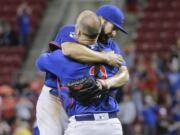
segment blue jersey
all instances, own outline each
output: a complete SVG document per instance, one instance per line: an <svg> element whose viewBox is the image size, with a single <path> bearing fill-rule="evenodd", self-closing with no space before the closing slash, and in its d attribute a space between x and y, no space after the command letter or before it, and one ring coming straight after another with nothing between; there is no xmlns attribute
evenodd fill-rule
<svg viewBox="0 0 180 135"><path fill-rule="evenodd" d="M61 81L62 86L66 86L66 85L69 81L76 80L85 76L92 77L94 77L90 75L90 72L92 65L86 64L82 64L75 61L63 55L61 50L60 49L50 53L45 53L41 55L40 56L37 60L36 63L37 68L45 72L50 72L58 77ZM62 102L67 111L69 115L69 116L77 114L85 113L102 112L113 112L118 111L118 106L117 102L113 98L109 96L105 96L98 104L93 104L89 106L83 106L78 102L76 101L74 102L72 107L70 108L68 108L69 104L71 104L71 99L68 94L68 90L63 88L61 89L63 90L59 90L60 96L63 101Z"/></svg>
<svg viewBox="0 0 180 135"><path fill-rule="evenodd" d="M54 41L55 44L61 46L62 43L67 42L77 42L75 36L75 26L73 25L67 25L63 27L62 27L59 31ZM92 47L92 45L88 46L90 49L91 47L91 49L96 51L96 50L104 52L109 52L117 54L121 54L120 51L119 47L118 47L117 43L110 38L109 39L107 43L108 44L103 44L99 42L98 41L97 45L93 45ZM115 74L116 74L119 68L110 66L108 65L105 66L109 68L106 68L106 70L105 72L105 67L102 65L100 68L102 74L100 75L99 76L99 77L104 78L111 77ZM122 66L126 66L125 60L122 64ZM95 67L92 67L92 70L94 70L93 68ZM106 72L107 72L108 73L103 73Z"/></svg>
<svg viewBox="0 0 180 135"><path fill-rule="evenodd" d="M53 44L57 46L61 46L62 43L67 42L76 42L75 35L75 29L74 25L65 25L65 26L61 28L56 36L54 42L53 40ZM104 44L98 43L98 46L93 46L93 49L92 46L89 46L91 49L104 51L105 52L110 52L118 54L120 54L120 51L118 46L116 42L114 42L111 38L108 40L108 44ZM45 81L45 85L50 87L53 88L57 88L57 79L56 75L51 74L53 73L47 72L46 74ZM98 75L102 78L105 78L113 76L118 70L118 68L115 68L110 66L106 69L108 73L107 72L106 74L105 67L103 66L100 67L101 73L100 71L101 75ZM122 65L126 66L126 65L125 61ZM92 67L91 72L94 70L94 67ZM108 66L107 64L106 66ZM108 74L108 77L107 75Z"/></svg>
<svg viewBox="0 0 180 135"><path fill-rule="evenodd" d="M41 55L37 61L37 65L39 68L47 73L45 82L47 86L54 84L55 88L57 83L49 83L54 81L56 79L56 75L62 81L62 85L64 85L71 80L75 80L80 78L86 75L87 76L93 76L94 69L94 65L76 63L77 62L64 56L60 50L50 53L48 53ZM63 101L63 103L69 115L69 116L77 114L85 113L104 112L111 112L118 111L118 107L117 103L114 98L113 98L109 96L104 97L98 104L89 106L82 106L79 102L75 101L73 105L73 107L69 108L68 107L72 100L70 99L68 95L68 90L64 89L60 91L60 95ZM74 26L66 26L61 29L60 30L55 39L56 44L59 45L64 42L76 42L76 40L74 37ZM99 46L93 46L92 50L93 49L97 49L103 51L108 52L110 51L116 53L120 53L116 43L112 41L110 38L107 45L100 44ZM103 78L107 78L113 76L117 71L117 69L107 65L101 65L100 69L99 76Z"/></svg>
<svg viewBox="0 0 180 135"><path fill-rule="evenodd" d="M64 86L70 81L71 81L82 78L85 76L89 76L89 71L92 66L93 65L87 64L82 64L63 55L62 50L58 49L58 50L51 52L42 54L37 60L36 65L38 69L42 71L47 72L47 71L57 76L61 81L61 85Z"/></svg>
<svg viewBox="0 0 180 135"><path fill-rule="evenodd" d="M69 26L65 26L61 28L56 36L54 42L53 40L53 44L56 46L60 46L64 41L62 40L68 40L70 42L76 42L76 39L72 37L74 37L74 33L75 29L73 25L67 25ZM46 72L45 81L45 85L50 87L53 88L57 88L57 79L56 75L54 75L51 73L50 72ZM64 39L64 37L68 38L66 39ZM65 36L67 35L68 35L70 36Z"/></svg>
<svg viewBox="0 0 180 135"><path fill-rule="evenodd" d="M63 27L59 30L59 31L54 41L55 44L59 46L61 46L62 43L67 42L76 42L75 35L75 26L73 25L67 25ZM104 52L109 52L122 55L121 54L121 53L117 43L111 38L109 38L107 44L103 44L99 42L98 42L96 46L93 46L91 45L87 47L91 48L91 49L96 51L96 50ZM107 65L101 65L100 67L100 71L98 75L101 78L105 79L111 77L116 74L119 69L118 67L113 67L106 64ZM116 96L117 91L118 90L114 89L112 91L112 95ZM95 67L93 66L91 69L90 73L94 71ZM122 66L126 66L126 62L124 61L123 60Z"/></svg>

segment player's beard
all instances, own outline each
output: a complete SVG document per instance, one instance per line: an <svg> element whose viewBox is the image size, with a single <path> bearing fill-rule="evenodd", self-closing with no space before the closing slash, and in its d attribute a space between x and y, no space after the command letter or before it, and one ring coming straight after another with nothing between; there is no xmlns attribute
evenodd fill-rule
<svg viewBox="0 0 180 135"><path fill-rule="evenodd" d="M98 38L98 42L105 44L107 44L107 42L109 38L113 38L113 37L112 33L105 33L104 25L105 26L104 24L102 27L101 33L100 33Z"/></svg>

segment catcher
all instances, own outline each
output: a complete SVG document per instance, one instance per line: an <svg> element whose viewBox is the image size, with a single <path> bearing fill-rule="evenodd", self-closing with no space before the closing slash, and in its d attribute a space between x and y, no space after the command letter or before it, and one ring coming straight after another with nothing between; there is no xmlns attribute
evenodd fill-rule
<svg viewBox="0 0 180 135"><path fill-rule="evenodd" d="M103 119L104 115L109 122L103 120L103 124L107 122L107 126L110 130L108 131L114 131L117 135L117 133L121 134L122 132L121 126L120 122L116 119L116 120L110 119L116 117L116 111L118 111L117 105L114 99L108 95L108 89L113 86L108 84L115 84L116 88L122 85L122 83L118 84L116 84L119 76L115 76L114 78L111 78L112 74L107 74L106 70L106 66L100 66L99 71L95 69L94 65L81 64L73 60L68 58L63 55L61 50L57 50L50 53L46 53L40 56L37 61L37 66L40 70L51 73L57 76L61 81L61 86L68 86L69 89L62 88L59 92L61 97L62 102L69 116L74 116L70 118L75 118L76 124L81 123L77 122L83 120L87 121L91 120L95 120L94 114L97 114L97 117L101 116ZM84 45L93 44L96 42L99 33L99 29L95 31L94 27L98 25L98 20L100 19L96 19L94 13L90 12L88 18L94 16L96 21L95 26L93 23L93 29L94 29L93 33L92 33L85 29L82 29L82 21L86 24L84 28L92 28L92 25L88 24L89 20L81 14L79 19L77 19L76 34L76 38L69 36L69 34L74 31L74 27L70 27L66 33L68 33L65 37L68 36L73 40L77 39L77 41ZM96 74L101 76L102 75L109 78L105 80L99 79L95 81L93 78ZM75 127L70 133L76 133L77 135L84 134L78 127L76 132ZM88 118L83 116L81 117L77 114L85 114L89 113ZM99 125L95 131L99 128L102 129L102 127L94 121L95 125ZM69 81L78 79L81 78L79 81L75 81L68 83ZM105 132L100 131L96 134L105 134L106 131ZM111 124L117 124L117 127L115 128L112 127ZM124 78L124 82L128 81L128 76ZM69 126L68 127L66 134L69 134ZM98 112L106 112L105 114L101 114ZM94 44L93 48L97 47ZM82 98L83 95L87 98ZM89 135L92 132L88 131ZM106 134L110 134L108 132ZM76 75L73 74L76 73ZM64 74L64 76L61 75ZM89 76L88 77L83 76Z"/></svg>

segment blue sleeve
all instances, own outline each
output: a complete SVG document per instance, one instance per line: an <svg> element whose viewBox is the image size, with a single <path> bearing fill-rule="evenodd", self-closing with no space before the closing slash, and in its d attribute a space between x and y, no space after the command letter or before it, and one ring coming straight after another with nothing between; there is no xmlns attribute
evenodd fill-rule
<svg viewBox="0 0 180 135"><path fill-rule="evenodd" d="M57 34L54 40L53 39L54 44L59 45L61 44L61 38L62 32L61 34L61 29L60 29Z"/></svg>
<svg viewBox="0 0 180 135"><path fill-rule="evenodd" d="M67 31L63 32L62 36L61 37L61 44L67 42L76 42L75 35L74 34L74 30L70 29Z"/></svg>
<svg viewBox="0 0 180 135"><path fill-rule="evenodd" d="M120 49L117 43L113 41L112 45L111 43L111 48L114 52L116 54L121 54Z"/></svg>
<svg viewBox="0 0 180 135"><path fill-rule="evenodd" d="M75 26L73 25L65 25L67 26L63 26L62 29L61 27L57 34L54 40L53 41L54 44L59 45L60 45L65 42L73 42L77 41L73 38L73 34L75 30Z"/></svg>
<svg viewBox="0 0 180 135"><path fill-rule="evenodd" d="M115 51L113 52L116 54L122 55L122 54L118 45L115 41L111 41L112 43L110 45L111 49ZM126 64L125 59L122 63L122 66L126 66Z"/></svg>
<svg viewBox="0 0 180 135"><path fill-rule="evenodd" d="M54 42L58 43L59 45L65 42L75 42L75 39L73 38L73 34L75 30L75 28L72 24L72 27L71 25L67 25L63 27L62 27L57 34L54 40Z"/></svg>
<svg viewBox="0 0 180 135"><path fill-rule="evenodd" d="M59 74L60 72L59 73L57 67L56 69L57 65L57 61L56 63L53 59L50 59L56 56L56 55L51 54L53 53L45 53L43 54L42 54L37 58L36 63L36 68L41 71L44 72L49 72L53 74L58 76L60 78Z"/></svg>
<svg viewBox="0 0 180 135"><path fill-rule="evenodd" d="M60 29L57 34L54 40L56 43L61 44L62 37L66 34L64 32L66 31L66 27L65 26L61 28Z"/></svg>
<svg viewBox="0 0 180 135"><path fill-rule="evenodd" d="M48 53L43 53L45 54L41 54L36 60L36 63L35 64L37 69L41 71L46 72L46 67L45 66L46 60Z"/></svg>

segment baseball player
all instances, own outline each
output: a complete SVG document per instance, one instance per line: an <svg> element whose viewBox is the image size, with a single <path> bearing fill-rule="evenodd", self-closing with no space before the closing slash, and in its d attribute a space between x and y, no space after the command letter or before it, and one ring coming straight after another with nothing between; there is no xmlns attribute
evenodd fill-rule
<svg viewBox="0 0 180 135"><path fill-rule="evenodd" d="M67 117L62 107L58 98L54 96L49 94L49 92L52 88L56 88L58 87L57 85L56 76L49 72L46 72L45 86L44 86L40 96L37 103L37 123L40 130L41 135L42 135L50 133L54 135L59 134L57 135L63 134L63 131L66 126L68 118ZM118 56L110 54L112 53L106 54L94 52L93 53L96 57L95 56L94 62L100 62L100 61L108 63L109 61L111 64L112 65L119 65L121 58ZM92 58L91 60L88 62L92 62ZM53 118L52 116L53 114Z"/></svg>
<svg viewBox="0 0 180 135"><path fill-rule="evenodd" d="M116 117L116 113L118 110L118 106L116 102L112 97L107 94L104 96L98 95L100 91L95 92L96 96L88 100L84 100L85 95L88 94L83 94L84 96L79 96L75 94L79 87L72 87L74 88L69 87L70 90L76 90L71 94L76 96L72 98L68 96L68 94L64 96L65 89L60 90L62 98L61 99L64 106L69 116L73 116L70 119L70 123L67 130L65 134L75 134L79 135L83 134L84 135L89 134L94 130L96 135L102 134L122 134L122 129L120 123ZM61 81L61 86L65 86L69 81L81 78L80 83L87 79L82 78L85 76L90 76L95 74L95 68L94 70L94 74L90 74L93 72L93 66L89 64L81 64L68 58L63 55L61 50L57 50L51 53L46 53L40 56L37 61L37 65L39 69L46 72L48 71L52 73L58 77ZM80 43L85 45L91 43L96 42L95 38L97 38L97 32L93 31L93 33L85 29L87 27L80 27L83 25L76 25L76 38L71 37L71 32L74 32L74 27L69 27L69 30L62 32L69 34L60 39L63 41L69 40L68 41L72 42L77 39ZM118 87L123 84L118 84L117 79L121 78L121 76L112 78L113 73L108 71L112 71L112 69L108 70L109 66L104 65L99 71L101 77L109 77L105 80L98 79L98 86L92 88L99 88L102 92L102 88L108 89L112 87ZM91 128L84 133L85 128L82 128L84 124ZM71 86L78 83L74 81L74 82L70 82ZM97 99L96 102L91 102L91 99ZM87 101L92 103L90 104L83 104ZM81 24L82 20L80 19L77 24ZM106 131L104 130L104 126L101 124L105 124ZM72 99L77 99L71 103ZM91 120L96 120L94 121L91 124ZM62 65L59 63L63 63ZM117 84L113 86L115 83ZM102 121L95 121L100 120Z"/></svg>
<svg viewBox="0 0 180 135"><path fill-rule="evenodd" d="M97 9L96 13L100 18L102 25L102 29L100 34L98 38L98 42L99 48L101 51L106 52L118 54L120 54L120 51L118 45L112 38L115 37L118 30L122 31L122 32L127 34L126 30L122 27L122 24L124 20L124 16L122 11L120 9L113 5L109 4L105 5L104 5ZM64 33L62 29L60 29L60 30L56 37L54 41L50 42L50 49L54 50L54 49L58 48L62 48L62 50L63 54L71 58L76 58L76 60L87 63L86 62L88 59L89 63L94 57L93 54L94 52L86 47L81 45L78 43L71 42L67 40L68 41L63 41L61 38L61 33ZM123 71L124 75L123 73L122 78L126 76L128 76L128 70L126 66L121 66L121 71ZM121 79L119 83L124 83ZM114 71L116 71L119 69L117 68L116 67ZM110 62L109 64L110 66L112 64ZM73 33L74 32L71 32L71 36ZM116 65L112 65L113 66L118 66Z"/></svg>
<svg viewBox="0 0 180 135"><path fill-rule="evenodd" d="M81 65L83 64L77 65L77 63L73 63L73 64L75 68L76 69L69 67L66 66L73 62L67 62L67 59L64 60L62 57L65 58L62 54L57 51L55 51L55 52L43 55L39 58L37 63L38 67L40 67L41 70L47 71L47 70L54 74L58 76L61 80L62 85L64 85L68 82L66 81L77 79L82 77L82 75L91 75L91 70L94 68L88 68L89 64L82 68L78 68L84 65ZM87 113L87 112L91 113L104 112L113 112L108 114L107 113L104 115L109 115L105 118L109 117L113 117L112 118L116 117L114 112L118 111L116 103L112 97L106 96L106 98L103 98L99 105L95 104L98 105L95 107L94 105L89 108L89 106L86 106L85 108L87 109L83 110L83 108L84 106L80 106L82 105L77 103L73 104L78 108L74 108L72 112L71 108L69 111L67 108L69 116L77 114ZM115 131L114 133L122 134L121 128L121 126L119 122L115 120L116 121L109 120L110 121L107 126L110 130L108 131ZM111 73L107 74L106 68L101 68L101 72L104 77L109 77L113 74ZM101 84L111 84L108 82L112 82L112 78L110 78L105 81L100 80L102 81L99 82L104 82ZM112 124L115 122L116 123L118 128L116 128L116 130L111 126L110 126L112 121ZM59 61L66 63L60 66L58 66L58 61ZM74 31L74 29L72 26L71 29L72 31L69 32L69 35L71 35L70 33ZM64 73L66 73L66 77L64 76L60 76L62 75L62 70L63 72ZM72 76L71 72L72 73L79 73L76 75ZM97 134L104 134L104 132L100 131L102 132L98 132ZM64 106L67 106L67 102L66 101ZM59 70L57 72L56 70L57 66ZM80 107L81 108L82 107L82 110L80 109L81 110L77 109ZM108 88L111 86L103 85L106 86ZM105 133L108 134L110 134L110 132ZM98 114L98 116L101 115L103 114ZM62 58L60 60L59 56L60 57ZM70 36L68 40L71 38ZM66 70L63 71L63 68L64 69ZM81 35L83 33L82 31ZM65 38L67 36L66 34ZM64 39L67 40L67 38ZM85 44L85 43L86 42L82 43ZM72 60L70 59L68 59L68 60ZM118 83L117 86L119 85L120 86ZM104 120L105 124L107 121L105 122ZM80 132L76 133L79 134L79 133ZM79 38L82 39L84 38ZM87 71L88 69L88 73ZM99 107L99 111L98 109Z"/></svg>

